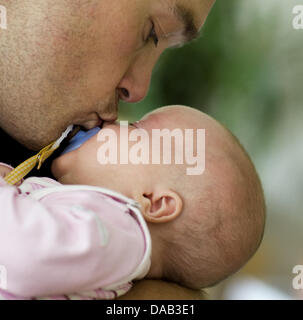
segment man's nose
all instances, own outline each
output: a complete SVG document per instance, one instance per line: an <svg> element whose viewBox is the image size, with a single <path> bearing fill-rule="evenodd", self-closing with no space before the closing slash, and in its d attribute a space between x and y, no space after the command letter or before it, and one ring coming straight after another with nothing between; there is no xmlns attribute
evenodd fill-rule
<svg viewBox="0 0 303 320"><path fill-rule="evenodd" d="M139 102L144 99L148 92L150 84L152 72L154 65L154 63L150 65L142 64L138 61L131 65L124 76L119 84L118 89L120 99L126 102L133 103Z"/></svg>

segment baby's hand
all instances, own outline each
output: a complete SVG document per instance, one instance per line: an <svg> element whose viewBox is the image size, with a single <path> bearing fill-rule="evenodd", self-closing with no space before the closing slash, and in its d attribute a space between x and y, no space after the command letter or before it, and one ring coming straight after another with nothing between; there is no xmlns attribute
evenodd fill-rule
<svg viewBox="0 0 303 320"><path fill-rule="evenodd" d="M0 164L0 176L4 178L6 175L12 171L12 170L13 169L8 166Z"/></svg>

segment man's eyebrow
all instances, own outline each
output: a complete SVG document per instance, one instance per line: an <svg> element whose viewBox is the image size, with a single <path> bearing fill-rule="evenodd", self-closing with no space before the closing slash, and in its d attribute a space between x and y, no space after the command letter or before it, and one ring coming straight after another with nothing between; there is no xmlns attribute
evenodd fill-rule
<svg viewBox="0 0 303 320"><path fill-rule="evenodd" d="M199 37L200 33L197 27L194 22L194 14L192 10L188 8L184 7L180 5L176 5L173 10L174 12L175 17L179 20L184 24L184 32L185 42L189 42Z"/></svg>

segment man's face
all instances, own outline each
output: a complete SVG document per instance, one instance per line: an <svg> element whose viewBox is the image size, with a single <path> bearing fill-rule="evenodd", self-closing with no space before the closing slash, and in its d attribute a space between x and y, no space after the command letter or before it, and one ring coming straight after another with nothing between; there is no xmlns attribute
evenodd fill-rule
<svg viewBox="0 0 303 320"><path fill-rule="evenodd" d="M43 1L23 0L17 7L13 1L8 3L8 29L1 32L0 43L0 105L1 111L0 126L11 135L29 148L38 149L55 139L71 124L78 124L88 129L99 125L102 120L116 120L119 99L129 102L137 102L143 99L147 93L153 68L163 51L169 47L182 44L192 39L195 35L195 29L199 30L205 21L214 0L119 0L115 1L101 0L84 1L80 0L47 0Z"/></svg>

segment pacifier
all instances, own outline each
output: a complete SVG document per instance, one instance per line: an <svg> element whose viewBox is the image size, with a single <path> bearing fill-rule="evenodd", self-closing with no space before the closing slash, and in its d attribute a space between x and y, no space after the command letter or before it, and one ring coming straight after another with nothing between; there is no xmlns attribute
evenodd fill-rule
<svg viewBox="0 0 303 320"><path fill-rule="evenodd" d="M96 127L92 129L87 131L80 130L69 142L69 144L64 150L61 155L63 155L67 153L75 150L79 148L79 147L93 136L97 134L101 129L100 127Z"/></svg>

